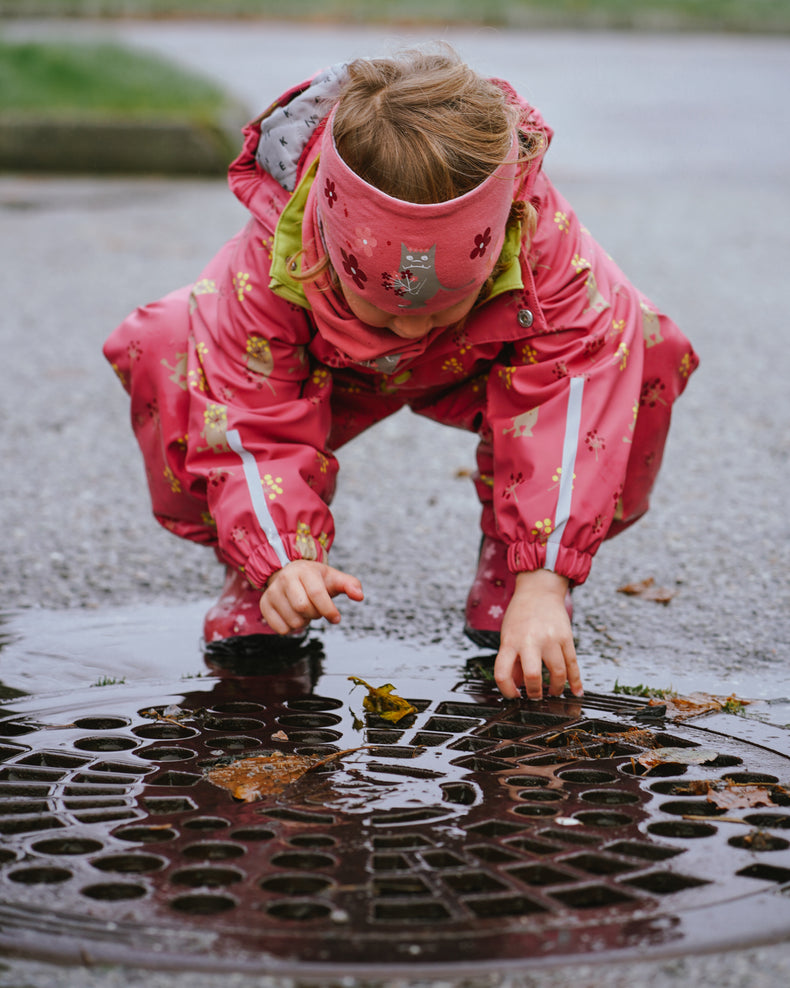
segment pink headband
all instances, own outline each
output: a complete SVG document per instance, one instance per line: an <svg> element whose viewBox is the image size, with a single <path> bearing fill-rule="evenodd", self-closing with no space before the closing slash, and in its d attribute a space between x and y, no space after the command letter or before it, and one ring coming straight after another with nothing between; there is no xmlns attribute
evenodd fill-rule
<svg viewBox="0 0 790 988"><path fill-rule="evenodd" d="M334 110L323 133L319 165L312 192L318 215L318 224L327 253L341 281L366 301L383 310L395 313L411 308L430 313L450 308L482 286L502 248L507 220L511 207L517 170L517 143L514 135L513 155L475 188L454 200L433 204L416 204L393 198L364 181L340 157L333 138Z"/></svg>

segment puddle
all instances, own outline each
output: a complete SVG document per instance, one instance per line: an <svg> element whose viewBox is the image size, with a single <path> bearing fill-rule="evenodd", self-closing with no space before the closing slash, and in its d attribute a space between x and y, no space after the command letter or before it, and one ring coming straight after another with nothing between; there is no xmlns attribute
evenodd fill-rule
<svg viewBox="0 0 790 988"><path fill-rule="evenodd" d="M59 610L31 609L0 615L0 701L21 694L45 694L120 682L169 681L217 675L217 670L206 665L200 633L204 614L212 600L175 605L152 605L118 608ZM671 652L671 641L661 641L660 656L647 647L636 647L618 662L586 650L583 629L577 645L586 691L613 692L616 682L630 687L641 683L685 695L699 691L728 697L731 693L752 701L743 713L749 718L784 727L790 725L790 678L786 669L763 672L703 669L703 663L687 661ZM351 636L342 627L316 626L309 639L313 654L318 656L321 674L354 675L387 682L410 676L425 676L448 680L463 675L468 666L490 665L490 655L460 637L428 642L416 635L413 641L373 634ZM239 673L258 674L256 663L248 663Z"/></svg>

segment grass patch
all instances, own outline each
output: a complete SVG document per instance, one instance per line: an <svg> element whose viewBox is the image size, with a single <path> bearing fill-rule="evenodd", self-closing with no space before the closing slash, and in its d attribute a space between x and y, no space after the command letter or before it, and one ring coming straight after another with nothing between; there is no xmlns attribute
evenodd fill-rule
<svg viewBox="0 0 790 988"><path fill-rule="evenodd" d="M332 22L373 23L458 23L534 27L578 27L752 31L761 32L785 32L790 30L790 0L486 0L485 4L477 0L399 0L394 4L376 0L201 0L0 0L0 15L41 16L233 17L237 16Z"/></svg>
<svg viewBox="0 0 790 988"><path fill-rule="evenodd" d="M124 118L209 120L221 111L227 99L221 89L198 75L184 71L156 57L137 53L113 44L10 43L0 41L0 112L23 115L33 113L56 117L77 113L84 119Z"/></svg>

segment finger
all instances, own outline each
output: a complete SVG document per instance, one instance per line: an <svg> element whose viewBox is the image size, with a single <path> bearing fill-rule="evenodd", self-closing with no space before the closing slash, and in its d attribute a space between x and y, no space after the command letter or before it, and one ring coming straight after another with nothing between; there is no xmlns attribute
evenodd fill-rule
<svg viewBox="0 0 790 988"><path fill-rule="evenodd" d="M584 692L580 669L578 663L574 645L571 638L570 644L563 646L563 651L568 684L573 695L579 697L583 696Z"/></svg>
<svg viewBox="0 0 790 988"><path fill-rule="evenodd" d="M274 605L269 591L261 597L260 607L262 618L276 634L283 635L297 629L288 624Z"/></svg>
<svg viewBox="0 0 790 988"><path fill-rule="evenodd" d="M324 576L317 572L312 572L303 579L303 589L310 612L311 617L322 617L334 624L338 623L341 618L340 612L334 604Z"/></svg>
<svg viewBox="0 0 790 988"><path fill-rule="evenodd" d="M325 580L325 585L328 592L331 597L343 594L354 600L360 601L364 599L364 595L361 583L357 578L352 575L333 568L329 567L326 573Z"/></svg>
<svg viewBox="0 0 790 988"><path fill-rule="evenodd" d="M304 628L310 619L309 611L310 607L307 595L300 585L292 585L279 581L269 586L261 601L261 612L263 617L276 633L284 634Z"/></svg>
<svg viewBox="0 0 790 988"><path fill-rule="evenodd" d="M502 645L497 655L494 666L494 677L498 687L505 698L512 699L519 697L520 693L519 685L514 674L514 670L518 670L518 680L521 680L521 668L518 662L518 656L514 649Z"/></svg>

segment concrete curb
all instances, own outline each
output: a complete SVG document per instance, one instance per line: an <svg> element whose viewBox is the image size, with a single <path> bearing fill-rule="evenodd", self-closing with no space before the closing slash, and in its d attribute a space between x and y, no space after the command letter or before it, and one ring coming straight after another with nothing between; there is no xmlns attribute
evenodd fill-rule
<svg viewBox="0 0 790 988"><path fill-rule="evenodd" d="M231 106L219 120L203 121L137 120L133 121L73 119L20 118L0 114L0 171L14 171L77 174L146 174L200 176L224 175L230 162L241 148L241 128L250 118L240 106Z"/></svg>

